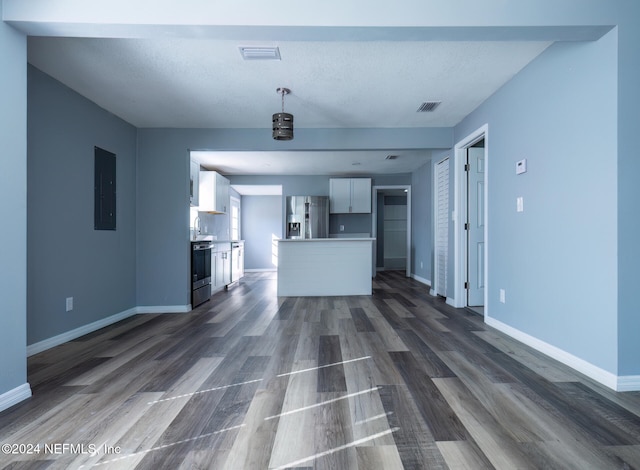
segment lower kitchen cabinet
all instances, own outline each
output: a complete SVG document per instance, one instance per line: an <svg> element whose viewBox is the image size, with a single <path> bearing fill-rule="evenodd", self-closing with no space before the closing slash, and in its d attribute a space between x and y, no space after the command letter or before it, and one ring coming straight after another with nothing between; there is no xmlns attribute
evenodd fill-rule
<svg viewBox="0 0 640 470"><path fill-rule="evenodd" d="M231 261L232 259L231 274L231 281L235 282L244 276L244 241L236 241L232 242Z"/></svg>
<svg viewBox="0 0 640 470"><path fill-rule="evenodd" d="M231 243L214 243L211 259L212 267L211 266L212 286L212 290L215 291L223 289L226 286L231 283Z"/></svg>

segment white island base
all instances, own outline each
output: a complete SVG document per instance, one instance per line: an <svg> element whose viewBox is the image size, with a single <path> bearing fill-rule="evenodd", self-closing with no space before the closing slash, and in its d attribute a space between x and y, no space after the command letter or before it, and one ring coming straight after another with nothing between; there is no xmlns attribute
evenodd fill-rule
<svg viewBox="0 0 640 470"><path fill-rule="evenodd" d="M279 240L278 247L278 263L277 296L327 296L372 295L372 263L374 238L327 238L325 239Z"/></svg>

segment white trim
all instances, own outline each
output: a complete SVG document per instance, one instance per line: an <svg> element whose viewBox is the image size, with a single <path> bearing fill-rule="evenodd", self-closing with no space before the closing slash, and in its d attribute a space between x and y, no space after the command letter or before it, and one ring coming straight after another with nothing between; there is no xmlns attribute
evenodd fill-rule
<svg viewBox="0 0 640 470"><path fill-rule="evenodd" d="M125 311L97 321L66 332L27 346L27 357L37 354L41 352L88 334L134 315L138 312L135 307Z"/></svg>
<svg viewBox="0 0 640 470"><path fill-rule="evenodd" d="M29 383L25 383L21 385L0 395L0 412L7 409L16 404L31 397L32 393Z"/></svg>
<svg viewBox="0 0 640 470"><path fill-rule="evenodd" d="M454 145L454 211L452 215L454 226L454 294L451 305L457 308L466 307L467 303L466 295L464 295L464 274L466 270L467 256L463 245L463 241L465 237L463 225L464 221L463 216L466 212L466 187L464 183L464 165L462 161L465 156L466 148L483 138L485 139L485 190L484 208L485 216L484 237L485 241L484 248L484 268L485 284L484 297L485 317L488 316L488 303L489 281L488 271L489 261L488 256L489 250L488 227L489 223L488 214L489 200L488 196L489 180L489 151L488 125L487 123ZM446 300L449 304L449 296Z"/></svg>
<svg viewBox="0 0 640 470"><path fill-rule="evenodd" d="M628 376L628 380L596 366L559 348L512 327L493 318L485 317L485 323L490 326L529 346L566 365L602 384L616 391L622 391L621 386L634 388L625 388L623 391L640 390L640 376Z"/></svg>
<svg viewBox="0 0 640 470"><path fill-rule="evenodd" d="M245 267L245 273L250 272L277 272L277 269L273 268L266 268L250 269L246 269Z"/></svg>
<svg viewBox="0 0 640 470"><path fill-rule="evenodd" d="M139 306L135 308L135 313L140 314L158 314L181 313L185 313L190 312L192 309L191 303L186 305L164 306Z"/></svg>
<svg viewBox="0 0 640 470"><path fill-rule="evenodd" d="M378 186L372 186L372 227L371 236L376 240L373 244L373 255L372 259L373 263L372 270L372 276L375 277L377 260L376 258L377 252L376 243L377 245L377 196L378 190L393 189L404 189L407 193L407 230L406 277L411 277L411 272L412 266L411 262L412 242L411 234L412 226L411 189L411 185L376 185Z"/></svg>
<svg viewBox="0 0 640 470"><path fill-rule="evenodd" d="M191 311L191 305L184 306L153 306L135 307L91 323L27 346L27 357L31 356L73 340L130 317L137 314L164 313L183 313Z"/></svg>
<svg viewBox="0 0 640 470"><path fill-rule="evenodd" d="M617 376L617 385L616 390L620 392L631 391L640 391L640 375L633 376Z"/></svg>
<svg viewBox="0 0 640 470"><path fill-rule="evenodd" d="M411 278L426 285L430 287L432 286L432 282L431 281L427 279L422 277L415 274L411 274Z"/></svg>

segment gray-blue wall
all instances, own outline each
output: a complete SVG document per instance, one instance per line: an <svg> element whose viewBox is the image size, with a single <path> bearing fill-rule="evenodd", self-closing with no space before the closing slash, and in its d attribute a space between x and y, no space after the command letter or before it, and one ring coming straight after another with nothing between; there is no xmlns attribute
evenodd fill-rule
<svg viewBox="0 0 640 470"><path fill-rule="evenodd" d="M410 250L412 261L411 265L413 273L424 280L433 282L432 276L434 251L433 243L433 190L432 163L429 162L413 172L411 182L412 190L411 194L412 198L411 204L412 214L412 246ZM432 159L437 158L432 155Z"/></svg>
<svg viewBox="0 0 640 470"><path fill-rule="evenodd" d="M488 270L488 310L490 317L613 373L618 373L617 340L617 215L614 209L617 203L617 93L617 40L615 30L596 42L555 43L455 128L456 142L488 122ZM527 157L527 173L515 175L515 163ZM516 213L516 199L519 195L524 198L524 212ZM506 289L506 303L499 302L499 289ZM447 292L454 292L451 283Z"/></svg>
<svg viewBox="0 0 640 470"><path fill-rule="evenodd" d="M618 375L640 375L640 342L637 337L640 330L640 317L636 295L638 282L638 266L640 262L640 246L637 235L640 231L640 220L638 208L640 197L640 186L637 179L640 174L640 160L637 156L638 138L640 134L640 121L637 116L640 102L640 55L637 48L640 43L640 30L637 25L637 20L640 16L640 2L626 1L622 25L616 28L618 49L617 78L618 95L617 108L617 205L618 242L617 293L618 323L617 327L618 339Z"/></svg>
<svg viewBox="0 0 640 470"><path fill-rule="evenodd" d="M15 390L19 387L26 387L26 287L27 269L26 264L27 246L25 234L27 227L27 161L26 154L27 130L26 125L27 115L26 37L0 21L0 89L2 93L2 104L0 108L0 140L1 144L0 167L0 219L3 225L0 234L0 396ZM0 3L0 15L3 8Z"/></svg>
<svg viewBox="0 0 640 470"><path fill-rule="evenodd" d="M245 270L275 270L277 266L273 259L273 237L279 239L283 238L283 196L274 196L259 195L255 196L243 196L241 200L241 219L242 237L245 241Z"/></svg>
<svg viewBox="0 0 640 470"><path fill-rule="evenodd" d="M133 308L136 304L135 251L136 187L136 129L30 65L28 71L28 215L27 304L28 344L32 344ZM116 154L117 216L115 231L94 231L94 145ZM73 297L73 311L65 312L65 297Z"/></svg>

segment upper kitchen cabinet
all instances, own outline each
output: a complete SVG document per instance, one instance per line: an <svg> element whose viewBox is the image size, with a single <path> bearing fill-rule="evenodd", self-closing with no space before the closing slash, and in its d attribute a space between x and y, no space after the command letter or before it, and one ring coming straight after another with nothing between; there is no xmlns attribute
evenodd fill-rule
<svg viewBox="0 0 640 470"><path fill-rule="evenodd" d="M229 208L230 202L229 192L230 184L229 180L215 171L200 171L199 176L199 204L198 209L200 212L219 213L227 213Z"/></svg>
<svg viewBox="0 0 640 470"><path fill-rule="evenodd" d="M330 213L371 213L371 178L330 178Z"/></svg>
<svg viewBox="0 0 640 470"><path fill-rule="evenodd" d="M190 161L190 206L195 207L199 206L199 182L200 164L194 161Z"/></svg>

